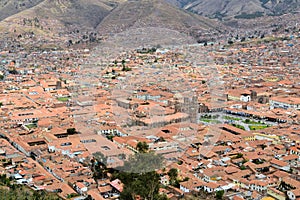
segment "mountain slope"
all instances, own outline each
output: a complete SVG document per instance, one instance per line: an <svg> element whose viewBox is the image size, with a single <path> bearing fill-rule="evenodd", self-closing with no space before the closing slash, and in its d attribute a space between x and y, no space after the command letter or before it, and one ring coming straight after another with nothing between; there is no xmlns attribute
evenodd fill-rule
<svg viewBox="0 0 300 200"><path fill-rule="evenodd" d="M182 8L186 5L194 1L195 0L164 0L167 2L171 4Z"/></svg>
<svg viewBox="0 0 300 200"><path fill-rule="evenodd" d="M13 15L35 6L43 1L44 0L0 0L0 21L1 21L6 18Z"/></svg>
<svg viewBox="0 0 300 200"><path fill-rule="evenodd" d="M228 18L232 17L245 18L254 18L259 16L268 15L279 15L295 11L299 11L300 5L300 0L165 0L167 1L171 1L176 4L181 6L185 9L196 13L201 15L206 16L213 18Z"/></svg>
<svg viewBox="0 0 300 200"><path fill-rule="evenodd" d="M45 34L61 32L67 31L71 28L77 28L83 30L91 30L95 28L110 12L113 7L106 3L109 1L99 0L44 0L32 7L24 10L6 18L0 22L0 28L7 30L11 32L16 30L17 33L22 32L31 31L37 34Z"/></svg>
<svg viewBox="0 0 300 200"><path fill-rule="evenodd" d="M282 0L284 1L276 0L269 0L264 6L271 10L274 13L272 14L279 15L285 13L293 12L295 11L299 12L300 10L300 1L298 0Z"/></svg>
<svg viewBox="0 0 300 200"><path fill-rule="evenodd" d="M133 1L127 1L121 4L116 8L101 22L97 28L100 32L104 34L119 33L127 30L132 28L155 27L165 28L182 32L186 33L190 33L194 30L214 30L220 25L216 22L208 19L185 11L165 2L164 0L139 0Z"/></svg>
<svg viewBox="0 0 300 200"><path fill-rule="evenodd" d="M150 42L152 38L156 38L155 44L174 44L176 39L179 41L185 41L185 36L188 41L194 40L203 33L206 33L208 37L212 37L212 34L217 34L222 30L226 30L225 26L221 25L217 20L212 20L184 10L162 0L44 0L27 9L18 11L19 12L6 18L0 22L0 32L4 32L1 37L18 37L21 42L26 42L34 41L46 43L42 41L52 41L56 44L58 43L53 41L62 41L65 45L82 44L98 41L118 33L122 33L115 38L126 38L126 35L134 35L138 45L143 43L146 37Z"/></svg>

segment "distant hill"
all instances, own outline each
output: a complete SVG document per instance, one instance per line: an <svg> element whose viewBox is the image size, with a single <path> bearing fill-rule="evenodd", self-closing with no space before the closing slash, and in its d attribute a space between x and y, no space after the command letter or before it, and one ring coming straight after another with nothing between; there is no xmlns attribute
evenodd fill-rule
<svg viewBox="0 0 300 200"><path fill-rule="evenodd" d="M226 19L235 18L244 18L248 19L262 16L267 15L280 15L292 12L299 11L300 7L300 0L164 0L174 4L178 5L187 10L191 11L200 15L206 16L212 18Z"/></svg>
<svg viewBox="0 0 300 200"><path fill-rule="evenodd" d="M195 0L164 0L169 3L177 6L182 8L186 5L194 1Z"/></svg>
<svg viewBox="0 0 300 200"><path fill-rule="evenodd" d="M110 12L116 5L107 1L103 0L52 0L36 1L32 1L28 0L28 2L32 2L31 7L26 9L23 6L22 9L17 10L15 14L7 12L6 11L6 15L12 14L7 17L0 22L0 30L10 31L10 32L14 31L18 33L21 32L31 31L37 34L48 34L50 33L67 31L71 28L77 28L83 30L91 30L95 28ZM3 5L2 10L6 8ZM13 4L11 1L9 4Z"/></svg>
<svg viewBox="0 0 300 200"><path fill-rule="evenodd" d="M0 0L0 21L8 17L18 13L22 11L30 8L44 1L42 0Z"/></svg>
<svg viewBox="0 0 300 200"><path fill-rule="evenodd" d="M111 35L128 31L135 29L154 27L166 29L183 33L196 38L200 36L211 37L229 29L235 20L244 19L252 19L256 17L268 15L268 16L279 15L286 13L299 11L300 0L0 0L0 31L6 35L0 34L0 37L17 36L23 33L28 33L35 36L54 37L59 39L67 34L67 38L61 38L66 40L71 38L75 41L79 41L88 34ZM216 18L229 21L222 24ZM80 34L72 34L80 30Z"/></svg>
<svg viewBox="0 0 300 200"><path fill-rule="evenodd" d="M23 34L30 38L34 35L35 37L52 38L65 41L73 41L77 42L88 35L93 34L108 36L119 33L126 32L130 33L132 29L141 30L141 28L163 28L160 30L166 30L166 33L173 33L177 32L189 35L195 38L202 33L219 33L220 30L225 30L226 28L216 20L212 20L187 11L162 0L42 0L24 0L25 3L19 8L6 13L0 22L0 32L4 32L8 36L12 35L17 36ZM18 5L18 1L14 0L6 3L1 0L1 9L3 10L10 5ZM156 31L151 29L151 34ZM168 35L161 34L167 38ZM176 33L172 37L178 36Z"/></svg>
<svg viewBox="0 0 300 200"><path fill-rule="evenodd" d="M52 20L57 21L59 26L76 26L91 28L95 28L110 11L112 8L109 4L105 4L102 0L76 0L78 1L70 0L46 0L42 1L36 1L34 5L32 0L31 8L15 11L17 13L8 17L3 21L8 23L14 21L19 20L23 18L36 18L48 21ZM6 9L2 5L2 10ZM8 11L5 15L9 15Z"/></svg>
<svg viewBox="0 0 300 200"><path fill-rule="evenodd" d="M214 30L223 27L215 21L206 18L183 10L168 3L163 0L133 0L122 3L117 7L99 24L97 28L100 33L106 34L110 34L119 33L127 30L133 28L153 27L157 27L169 29L189 34L193 31L197 30L200 31Z"/></svg>

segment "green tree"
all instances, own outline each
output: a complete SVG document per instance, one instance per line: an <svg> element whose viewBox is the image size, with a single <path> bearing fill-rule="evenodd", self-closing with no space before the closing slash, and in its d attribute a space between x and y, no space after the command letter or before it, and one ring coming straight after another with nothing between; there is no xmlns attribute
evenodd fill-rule
<svg viewBox="0 0 300 200"><path fill-rule="evenodd" d="M163 195L158 195L158 196L157 200L168 200L168 198L166 194L161 194Z"/></svg>
<svg viewBox="0 0 300 200"><path fill-rule="evenodd" d="M238 153L235 158L238 159L238 158L242 158L243 156L243 154L242 153Z"/></svg>
<svg viewBox="0 0 300 200"><path fill-rule="evenodd" d="M67 134L72 135L76 133L76 129L74 128L68 128L67 130Z"/></svg>
<svg viewBox="0 0 300 200"><path fill-rule="evenodd" d="M145 142L138 142L137 147L136 145L136 149L141 153L145 153L148 152L149 148L149 145Z"/></svg>
<svg viewBox="0 0 300 200"><path fill-rule="evenodd" d="M120 197L121 200L135 200L138 194L142 199L153 200L165 200L165 196L159 195L160 182L160 178L159 174L157 174L155 170L162 168L163 160L161 156L157 155L152 152L148 153L138 153L132 156L125 162L123 167L117 168L118 172L115 173L113 178L117 178L121 180L124 185L124 187Z"/></svg>
<svg viewBox="0 0 300 200"><path fill-rule="evenodd" d="M127 161L125 161L124 166L118 169L121 171L124 171L132 173L145 173L150 171L154 171L163 167L163 158L161 155L157 155L153 152L148 152L150 153L138 153L129 157Z"/></svg>
<svg viewBox="0 0 300 200"><path fill-rule="evenodd" d="M109 135L105 137L107 138L107 139L111 141L113 141L114 136L113 135Z"/></svg>
<svg viewBox="0 0 300 200"><path fill-rule="evenodd" d="M245 170L247 168L243 165L241 165L240 169L243 170Z"/></svg>
<svg viewBox="0 0 300 200"><path fill-rule="evenodd" d="M125 65L125 60L122 60L121 64L122 62L122 71L126 71L127 67Z"/></svg>
<svg viewBox="0 0 300 200"><path fill-rule="evenodd" d="M178 170L174 168L171 168L168 173L167 173L170 179L170 184L173 185L174 185L175 181L177 180L178 174Z"/></svg>
<svg viewBox="0 0 300 200"><path fill-rule="evenodd" d="M93 155L96 160L102 164L105 165L107 164L107 160L108 158L106 156L105 157L103 153L99 152L95 152Z"/></svg>
<svg viewBox="0 0 300 200"><path fill-rule="evenodd" d="M30 188L23 185L18 185L10 182L13 182L5 176L7 175L0 175L0 185L3 186L8 186L6 187L1 187L0 190L0 199L11 200L16 200L14 199L23 200L56 200L61 199L55 194L48 193L44 190L40 191L34 191L30 189Z"/></svg>
<svg viewBox="0 0 300 200"><path fill-rule="evenodd" d="M225 190L219 190L221 191L217 191L216 194L216 198L218 199L222 199L225 192L223 191Z"/></svg>
<svg viewBox="0 0 300 200"><path fill-rule="evenodd" d="M120 199L123 200L134 200L137 195L141 196L142 199L155 200L159 200L160 198L159 192L160 184L160 178L158 174L154 171L143 173L138 174L134 174L126 172L122 172L122 176L120 179L125 185L121 194Z"/></svg>

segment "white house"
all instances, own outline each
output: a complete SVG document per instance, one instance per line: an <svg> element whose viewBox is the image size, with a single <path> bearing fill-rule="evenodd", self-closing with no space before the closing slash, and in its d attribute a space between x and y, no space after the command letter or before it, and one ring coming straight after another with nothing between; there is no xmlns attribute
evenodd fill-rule
<svg viewBox="0 0 300 200"><path fill-rule="evenodd" d="M212 193L217 191L222 190L222 189L219 184L218 184L214 182L208 182L210 183L206 183L204 184L204 188L203 188L205 192Z"/></svg>
<svg viewBox="0 0 300 200"><path fill-rule="evenodd" d="M253 180L252 182L251 180L249 184L250 190L255 190L259 192L261 192L266 191L268 187L268 183L267 181Z"/></svg>
<svg viewBox="0 0 300 200"><path fill-rule="evenodd" d="M300 99L298 97L294 97L288 96L290 97L272 97L270 100L270 108L272 109L277 108L290 109L288 108L293 109L300 110Z"/></svg>
<svg viewBox="0 0 300 200"><path fill-rule="evenodd" d="M290 154L295 154L299 156L300 156L300 146L296 147L291 147L290 150Z"/></svg>
<svg viewBox="0 0 300 200"><path fill-rule="evenodd" d="M189 193L193 191L200 191L202 189L205 184L206 183L204 183L200 180L196 180L190 179L190 180L183 182L180 183L180 190L185 193Z"/></svg>
<svg viewBox="0 0 300 200"><path fill-rule="evenodd" d="M87 192L88 188L81 182L77 182L74 187L74 188L79 194L83 194L83 193Z"/></svg>
<svg viewBox="0 0 300 200"><path fill-rule="evenodd" d="M281 160L276 159L272 159L270 162L271 165L275 168L280 169L286 171L290 171L290 165L287 163Z"/></svg>
<svg viewBox="0 0 300 200"><path fill-rule="evenodd" d="M251 101L251 97L249 93L242 93L240 97L240 101L245 102L250 102Z"/></svg>
<svg viewBox="0 0 300 200"><path fill-rule="evenodd" d="M295 200L300 198L300 189L294 189L296 190L287 191L287 196L288 196L290 200Z"/></svg>

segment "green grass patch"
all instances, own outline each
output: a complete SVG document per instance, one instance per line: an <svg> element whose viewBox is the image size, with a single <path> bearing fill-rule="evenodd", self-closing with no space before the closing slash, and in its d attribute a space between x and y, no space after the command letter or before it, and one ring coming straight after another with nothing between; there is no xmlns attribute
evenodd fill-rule
<svg viewBox="0 0 300 200"><path fill-rule="evenodd" d="M202 118L201 117L200 121L208 123L222 123L218 120L212 119Z"/></svg>
<svg viewBox="0 0 300 200"><path fill-rule="evenodd" d="M270 127L269 125L252 125L254 126L249 126L250 130L260 130Z"/></svg>
<svg viewBox="0 0 300 200"><path fill-rule="evenodd" d="M216 119L220 116L218 115L206 115L208 114L201 116L201 119Z"/></svg>
<svg viewBox="0 0 300 200"><path fill-rule="evenodd" d="M245 130L245 127L241 125L237 124L230 124L233 126L240 129Z"/></svg>
<svg viewBox="0 0 300 200"><path fill-rule="evenodd" d="M60 97L58 98L57 99L57 100L63 102L67 102L69 99L69 97Z"/></svg>
<svg viewBox="0 0 300 200"><path fill-rule="evenodd" d="M208 123L222 123L218 120L216 119L220 116L218 115L203 115L200 119L200 121Z"/></svg>
<svg viewBox="0 0 300 200"><path fill-rule="evenodd" d="M223 119L229 120L240 121L242 119L233 117L228 116L224 116Z"/></svg>
<svg viewBox="0 0 300 200"><path fill-rule="evenodd" d="M37 126L37 124L29 124L25 125L28 129L36 128Z"/></svg>
<svg viewBox="0 0 300 200"><path fill-rule="evenodd" d="M264 123L254 121L247 119L243 121L245 124L258 124L261 125L259 124L263 125Z"/></svg>

